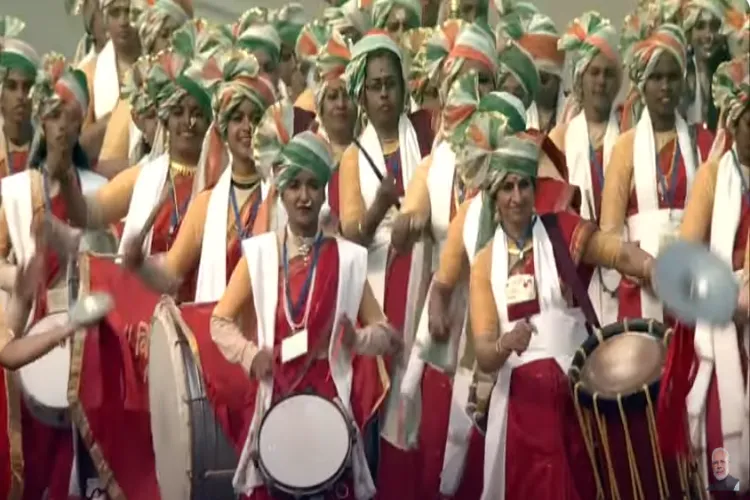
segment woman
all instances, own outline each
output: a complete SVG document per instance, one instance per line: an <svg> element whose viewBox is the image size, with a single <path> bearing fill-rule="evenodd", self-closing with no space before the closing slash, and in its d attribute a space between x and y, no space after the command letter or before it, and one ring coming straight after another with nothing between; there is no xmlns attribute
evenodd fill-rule
<svg viewBox="0 0 750 500"><path fill-rule="evenodd" d="M331 25L322 19L316 19L303 26L295 45L295 54L296 58L299 62L299 67L306 84L305 88L294 101L295 106L311 113L315 113L315 99L313 81L315 77L315 63L319 52L330 37L333 30Z"/></svg>
<svg viewBox="0 0 750 500"><path fill-rule="evenodd" d="M727 126L734 139L733 145L721 158L704 163L699 169L680 229L680 236L685 239L708 244L714 252L731 265L747 294L750 259L750 202L746 180L750 171L750 56L745 55L719 66L713 80L712 88L716 106L726 117ZM695 330L694 346L699 360L697 376L687 399L691 428L697 428L701 431L694 434L692 446L696 453L703 475L714 482L714 477L711 473L711 452L722 447L729 451L732 461L731 474L739 479L743 491L747 491L750 478L748 441L750 432L747 410L740 402L744 393L747 404L748 342L749 336L746 307L745 317L723 326L711 326L699 322Z"/></svg>
<svg viewBox="0 0 750 500"><path fill-rule="evenodd" d="M391 230L400 200L419 163L429 152L433 139L429 114L423 110L407 116L408 94L400 48L384 32L374 31L364 37L352 48L352 58L345 72L350 97L361 106L368 123L358 140L344 152L339 170L340 218L343 235L368 247L368 277L376 298L382 306L389 321L399 331L404 332L406 347L410 349L420 301L426 290L410 290L410 283L423 283L423 272L428 271L423 248L416 247L416 252L396 254L391 247ZM398 394L394 391L383 429L378 487L383 498L412 498L417 479L408 472L416 467L416 451L405 451L416 445L416 422L409 421L408 429L401 425L396 417L407 409L398 406ZM397 364L396 375L403 369Z"/></svg>
<svg viewBox="0 0 750 500"><path fill-rule="evenodd" d="M31 164L33 168L4 178L2 184L2 207L0 211L0 258L7 260L12 251L18 266L28 266L37 251L33 236L42 230L45 213L64 221L69 219L61 192L67 181L77 189L89 192L106 182L87 169L87 159L78 142L81 126L88 104L85 74L70 67L62 56L50 53L42 62L32 93L32 116L40 124L37 130L44 136L35 138L38 148L32 152ZM46 489L52 498L66 498L72 462L72 444L70 431L49 428L32 417L24 403L20 403L20 421L14 423L22 428L25 494L32 498L41 498ZM37 321L51 313L67 310L68 304L65 263L57 252L43 251L45 272L42 285L37 289L36 304L32 321Z"/></svg>
<svg viewBox="0 0 750 500"><path fill-rule="evenodd" d="M352 365L350 356L332 356L342 330L341 344L359 354L372 355L393 353L399 346L397 335L387 323L367 282L367 259L365 249L322 232L319 223L319 213L325 198L325 187L334 166L330 152L324 140L310 131L294 136L282 151L275 181L288 216L288 223L275 231L246 240L243 244L243 257L235 269L225 292L214 310L211 325L212 338L229 362L240 364L248 375L260 383L260 394L268 394L267 398L258 397L256 412L234 479L235 490L255 500L272 498L260 479L250 454L263 415L271 403L295 388L283 382L302 377L296 387L307 387L327 399L339 398L355 418L359 430L374 415L385 396L383 382L369 374L357 373L358 364ZM365 459L360 438L354 449L353 465L354 484L336 484L337 498L369 499L376 493ZM292 337L304 335L311 353L280 365L276 360L279 348ZM243 332L254 327L239 318L257 317L257 341L248 340ZM270 298L261 309L254 308L260 297ZM304 295L295 308L289 298ZM364 327L355 331L353 322L358 320ZM353 392L351 387L364 388L367 392ZM344 381L351 376L357 381L350 385Z"/></svg>
<svg viewBox="0 0 750 500"><path fill-rule="evenodd" d="M153 5L142 10L135 19L142 52L147 55L155 55L169 47L173 33L190 19L189 9L183 0L157 0ZM121 92L120 99L112 112L107 127L99 156L99 161L117 160L121 162L131 159L129 154L142 137L138 132L137 124L133 121L131 116L132 112L128 102ZM137 162L131 162L124 165L123 169ZM130 70L135 71L137 61ZM123 75L123 80L127 82L127 75ZM120 171L113 171L111 177Z"/></svg>
<svg viewBox="0 0 750 500"><path fill-rule="evenodd" d="M127 244L126 265L136 269L149 286L161 293L183 292L182 301L211 302L218 301L235 266L241 255L240 242L251 234L265 191L261 185L271 174L257 169L253 156L253 133L265 111L276 99L273 85L268 77L261 74L256 58L245 51L235 49L217 53L205 64L214 66L220 74L210 76L220 81L206 83L215 88L214 105L215 123L231 154L232 162L230 169L226 169L213 189L203 191L190 203L173 245L163 258L148 257L144 262L141 243L138 238Z"/></svg>
<svg viewBox="0 0 750 500"><path fill-rule="evenodd" d="M628 63L631 77L642 95L646 106L636 128L623 133L615 143L607 170L602 196L600 227L604 231L619 236L627 226L626 239L639 243L641 248L655 256L661 248L675 237L701 155L696 149L687 125L677 110L684 82L686 47L682 30L674 24L663 24L655 30L651 36L637 44ZM661 303L649 292L624 276L618 291L619 305L618 318L652 318L663 322L664 317Z"/></svg>
<svg viewBox="0 0 750 500"><path fill-rule="evenodd" d="M373 0L371 7L371 19L373 29L386 31L394 41L399 41L405 32L422 26L421 17L422 11L421 6L418 0Z"/></svg>
<svg viewBox="0 0 750 500"><path fill-rule="evenodd" d="M560 41L561 48L567 52L573 64L573 91L566 106L566 115L571 119L555 125L548 137L565 156L571 183L579 187L583 195L581 214L585 219L596 221L600 220L601 192L604 183L605 169L609 162L612 150L619 134L619 118L614 102L620 88L622 77L621 62L617 44L617 32L610 22L594 12L587 12L572 22ZM590 283L589 295L602 325L615 322L617 317L616 289L621 277L614 272L597 269Z"/></svg>
<svg viewBox="0 0 750 500"><path fill-rule="evenodd" d="M295 52L297 41L305 23L305 12L302 4L292 2L285 5L279 9L271 12L269 18L280 39L279 71L280 87L283 85L283 91L279 90L281 97L295 102L299 94L294 93L292 82L294 74L297 70L298 61Z"/></svg>
<svg viewBox="0 0 750 500"><path fill-rule="evenodd" d="M62 190L72 223L77 227L92 229L104 227L126 218L119 252L124 252L126 242L136 237L144 241L144 255L169 251L191 198L194 177L201 153L202 140L208 128L212 113L209 97L198 78L198 72L202 69L197 61L190 68L190 61L172 50L161 52L149 78L158 89L158 116L168 135L166 152L128 168L119 174L93 196L84 197L76 186L67 181L69 174L63 173Z"/></svg>
<svg viewBox="0 0 750 500"><path fill-rule="evenodd" d="M566 373L573 356L587 335L585 322L592 319L562 293L561 289L573 290L578 304L586 300L585 281L593 266L615 267L623 273L650 280L653 259L634 245L621 243L619 237L598 232L594 224L568 212L536 216L534 209L534 192L539 150L538 143L526 134L507 134L500 124L489 121L479 142L472 133L459 155L464 155L466 171L479 170L485 175L469 175L488 193L497 225L488 244L477 253L471 271L469 312L478 367L488 373L498 372L490 403L486 436L483 499L502 500L506 498L595 499L594 482L574 409Z"/></svg>

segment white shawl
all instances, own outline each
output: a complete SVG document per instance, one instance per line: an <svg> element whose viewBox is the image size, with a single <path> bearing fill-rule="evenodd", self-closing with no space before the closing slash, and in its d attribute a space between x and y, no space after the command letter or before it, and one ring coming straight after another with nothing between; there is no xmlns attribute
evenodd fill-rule
<svg viewBox="0 0 750 500"><path fill-rule="evenodd" d="M721 411L721 428L725 447L735 465L731 471L740 481L743 491L747 490L750 479L750 411L748 407L748 381L743 381L740 353L739 349L747 349L750 330L746 325L742 338L745 345L738 346L736 328L733 322L720 326L712 326L703 322L697 322L694 340L696 352L700 360L695 382L687 398L691 440L701 460L703 474L709 477L711 466L707 461L706 422L705 417L707 395L712 375L715 371ZM741 215L743 184L739 165L735 161L735 147L723 155L718 168L712 215L710 242L711 249L731 266L734 242Z"/></svg>
<svg viewBox="0 0 750 500"><path fill-rule="evenodd" d="M654 256L658 254L662 235L677 232L683 213L683 209L660 209L658 200L656 162L657 154L653 128L648 109L644 109L635 131L633 154L633 177L638 204L638 213L627 219L629 241L639 241L642 249ZM692 142L688 127L684 119L676 112L676 128L678 144L687 179L687 193L689 193L697 166L698 153ZM641 289L641 316L662 321L663 317L662 303L645 289Z"/></svg>
<svg viewBox="0 0 750 500"><path fill-rule="evenodd" d="M116 56L113 43L110 39L98 55L97 54L93 85L93 93L95 118L98 120L109 113L113 111L119 99L120 93Z"/></svg>

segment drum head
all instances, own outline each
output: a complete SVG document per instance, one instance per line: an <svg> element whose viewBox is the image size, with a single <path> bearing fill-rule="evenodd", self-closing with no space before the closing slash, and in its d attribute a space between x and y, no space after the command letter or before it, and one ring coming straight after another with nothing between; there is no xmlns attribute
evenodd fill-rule
<svg viewBox="0 0 750 500"><path fill-rule="evenodd" d="M30 363L19 370L20 383L25 394L31 401L31 405L43 413L39 414L32 408L35 416L49 425L58 426L66 425L66 422L56 422L59 418L59 412L66 411L69 405L67 395L71 353L69 343L66 342L63 346L57 345L50 350L47 354ZM59 312L45 317L33 324L26 335L31 336L44 333L53 328L63 326L68 323L68 315L64 312ZM45 410L50 411L50 414L45 414Z"/></svg>
<svg viewBox="0 0 750 500"><path fill-rule="evenodd" d="M258 441L258 453L262 467L271 479L286 489L309 490L326 483L337 476L343 469L348 459L351 443L349 426L342 412L334 403L316 395L301 394L292 396L280 401L267 412L260 429Z"/></svg>
<svg viewBox="0 0 750 500"><path fill-rule="evenodd" d="M152 326L149 338L149 362L148 366L150 417L157 478L162 498L169 499L191 499L191 453L189 408L184 369L178 338L173 328L167 328L164 323L170 318L155 317L152 322Z"/></svg>

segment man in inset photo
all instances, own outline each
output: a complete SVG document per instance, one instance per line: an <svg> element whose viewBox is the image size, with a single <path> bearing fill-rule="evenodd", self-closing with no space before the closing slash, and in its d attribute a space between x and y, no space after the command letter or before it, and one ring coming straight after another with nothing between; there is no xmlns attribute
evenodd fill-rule
<svg viewBox="0 0 750 500"><path fill-rule="evenodd" d="M740 491L740 483L738 479L729 474L730 457L726 449L722 448L715 448L712 453L712 469L716 482L709 485L708 491Z"/></svg>

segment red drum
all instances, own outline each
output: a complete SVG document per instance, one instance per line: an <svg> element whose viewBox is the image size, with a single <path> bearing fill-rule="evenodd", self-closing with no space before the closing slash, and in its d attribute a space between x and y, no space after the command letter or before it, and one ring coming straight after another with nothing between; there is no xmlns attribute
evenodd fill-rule
<svg viewBox="0 0 750 500"><path fill-rule="evenodd" d="M662 459L656 424L656 404L659 392L659 383L672 330L655 320L637 319L610 324L587 338L575 355L569 373L578 418L595 475L598 493L597 498L646 500L657 499L701 499L705 490L695 462L692 458L675 462Z"/></svg>

